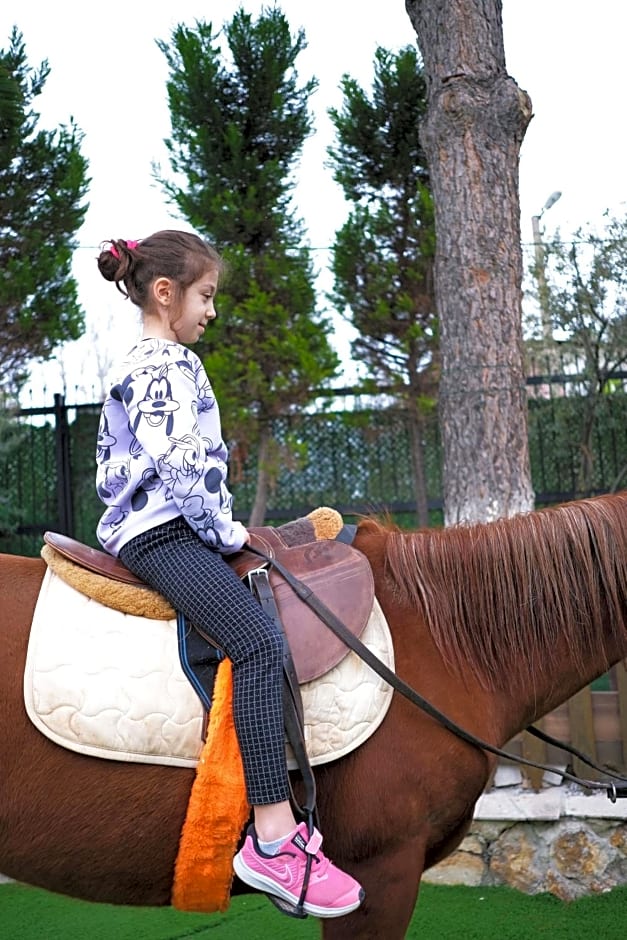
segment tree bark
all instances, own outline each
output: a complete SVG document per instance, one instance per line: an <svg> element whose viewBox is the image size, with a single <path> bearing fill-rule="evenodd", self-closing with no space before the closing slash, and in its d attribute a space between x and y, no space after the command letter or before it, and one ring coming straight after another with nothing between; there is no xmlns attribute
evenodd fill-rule
<svg viewBox="0 0 627 940"><path fill-rule="evenodd" d="M428 527L429 521L428 500L423 443L424 422L415 404L409 411L409 427L414 485L417 523L419 528Z"/></svg>
<svg viewBox="0 0 627 940"><path fill-rule="evenodd" d="M261 421L258 445L257 470L257 482L253 507L252 507L248 523L249 527L261 526L264 522L270 485L269 459L271 439L270 424L266 421Z"/></svg>
<svg viewBox="0 0 627 940"><path fill-rule="evenodd" d="M426 119L420 137L426 153L434 197L436 235L435 290L440 326L442 369L440 389L440 420L443 452L444 523L487 521L533 508L527 433L527 408L522 336L522 261L518 175L519 150L531 115L531 101L505 70L501 0L406 0L406 8L415 29L424 63L428 91Z"/></svg>

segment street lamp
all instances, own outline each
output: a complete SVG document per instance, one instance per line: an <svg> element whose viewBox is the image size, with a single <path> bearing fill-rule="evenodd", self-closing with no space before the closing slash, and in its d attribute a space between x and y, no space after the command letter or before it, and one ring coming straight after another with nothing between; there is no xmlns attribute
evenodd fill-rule
<svg viewBox="0 0 627 940"><path fill-rule="evenodd" d="M545 267L545 255L540 226L540 222L544 212L551 208L561 197L561 191L554 191L548 198L539 214L532 216L532 227L535 257L535 272L538 285L538 291L541 315L542 331L543 340L550 342L553 338L548 299L548 290Z"/></svg>

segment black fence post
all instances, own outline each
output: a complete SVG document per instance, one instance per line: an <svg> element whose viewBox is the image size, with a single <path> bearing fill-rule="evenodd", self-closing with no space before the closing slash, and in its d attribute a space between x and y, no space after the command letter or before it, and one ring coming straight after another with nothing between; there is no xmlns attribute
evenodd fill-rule
<svg viewBox="0 0 627 940"><path fill-rule="evenodd" d="M74 533L73 502L72 497L72 471L69 427L67 417L67 409L63 395L55 392L54 399L55 431L55 454L57 481L57 506L59 530L63 534L73 537Z"/></svg>

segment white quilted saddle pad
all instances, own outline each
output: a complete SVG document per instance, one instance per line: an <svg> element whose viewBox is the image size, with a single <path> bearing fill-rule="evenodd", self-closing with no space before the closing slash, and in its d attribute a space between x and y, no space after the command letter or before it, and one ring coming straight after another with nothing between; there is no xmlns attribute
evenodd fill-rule
<svg viewBox="0 0 627 940"><path fill-rule="evenodd" d="M81 594L48 568L39 594L30 635L24 681L25 708L33 724L53 742L83 754L117 760L196 767L202 747L203 709L179 663L176 620L155 620L117 612ZM305 720L305 743L312 766L339 758L362 744L379 727L390 705L393 690L351 650L340 664L318 679L301 686ZM393 642L384 616L376 599L371 616L361 639L389 668L394 669ZM288 747L288 764L296 767Z"/></svg>

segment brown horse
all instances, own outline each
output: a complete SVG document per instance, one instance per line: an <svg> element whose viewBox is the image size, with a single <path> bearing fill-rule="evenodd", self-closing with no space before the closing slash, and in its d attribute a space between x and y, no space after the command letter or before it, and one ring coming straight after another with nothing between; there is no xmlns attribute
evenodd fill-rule
<svg viewBox="0 0 627 940"><path fill-rule="evenodd" d="M371 519L360 522L355 544L368 558L375 576L376 591L393 633L398 674L460 726L499 748L527 725L559 705L627 655L627 492L579 501L483 525L402 533ZM169 905L178 842L193 778L193 770L100 760L67 751L41 736L27 718L23 705L22 680L30 624L44 569L42 560L0 555L0 596L2 615L2 703L0 709L0 871L15 879L80 898L129 905ZM321 824L328 854L362 881L367 897L362 907L347 917L323 922L324 938L404 938L416 902L422 872L448 855L465 835L494 759L452 734L396 693L386 719L365 745L343 759L316 769Z"/></svg>

